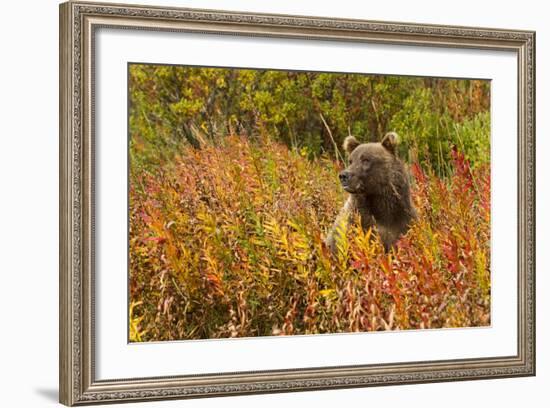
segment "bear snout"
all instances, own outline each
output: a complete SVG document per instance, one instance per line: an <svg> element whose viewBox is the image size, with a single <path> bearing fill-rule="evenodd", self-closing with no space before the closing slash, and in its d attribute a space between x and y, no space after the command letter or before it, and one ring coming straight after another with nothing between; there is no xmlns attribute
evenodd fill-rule
<svg viewBox="0 0 550 408"><path fill-rule="evenodd" d="M344 185L348 183L350 178L350 176L349 172L344 170L345 171L340 172L339 176L340 182Z"/></svg>

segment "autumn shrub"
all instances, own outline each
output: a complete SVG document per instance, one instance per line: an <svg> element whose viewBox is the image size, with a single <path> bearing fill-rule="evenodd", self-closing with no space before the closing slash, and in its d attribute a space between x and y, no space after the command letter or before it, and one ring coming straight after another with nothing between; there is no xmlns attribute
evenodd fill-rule
<svg viewBox="0 0 550 408"><path fill-rule="evenodd" d="M234 134L194 147L190 144L181 144L173 158L152 172L137 166L130 170L129 227L130 341L139 341L213 338L484 326L490 324L490 166L482 161L475 166L456 148L450 149L449 176L441 179L430 166L410 165L414 203L419 215L418 219L390 252L385 252L374 231L350 225L338 245L337 253L331 254L323 240L346 196L336 177L343 164L324 154L309 160L307 152L267 138L256 140Z"/></svg>

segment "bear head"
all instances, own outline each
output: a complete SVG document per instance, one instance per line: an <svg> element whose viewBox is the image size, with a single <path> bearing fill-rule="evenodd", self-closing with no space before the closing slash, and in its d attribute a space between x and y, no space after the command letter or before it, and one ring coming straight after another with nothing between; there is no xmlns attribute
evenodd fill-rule
<svg viewBox="0 0 550 408"><path fill-rule="evenodd" d="M391 176L399 159L397 158L396 149L398 138L397 134L393 132L389 132L384 137L381 142L371 143L361 143L353 136L349 136L344 140L343 147L348 156L348 167L339 174L339 178L344 190L352 194L379 194L385 189L391 180Z"/></svg>

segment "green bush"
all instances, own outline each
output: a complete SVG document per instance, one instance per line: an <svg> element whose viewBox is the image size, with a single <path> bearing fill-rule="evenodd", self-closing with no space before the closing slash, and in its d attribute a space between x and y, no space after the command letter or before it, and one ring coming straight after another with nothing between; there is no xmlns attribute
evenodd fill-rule
<svg viewBox="0 0 550 408"><path fill-rule="evenodd" d="M488 159L490 126L489 105L489 81L420 78L376 75L191 67L132 64L129 69L131 158L133 166L148 169L168 161L182 143L197 147L208 141L216 141L226 134L240 134L252 139L270 139L306 153L312 159L328 152L333 158L341 157L339 147L346 136L351 133L363 141L378 141L388 131L397 131L402 138L401 152L406 160L418 159L422 165L431 165L439 175L448 175L448 164L452 145L459 147L473 164Z"/></svg>

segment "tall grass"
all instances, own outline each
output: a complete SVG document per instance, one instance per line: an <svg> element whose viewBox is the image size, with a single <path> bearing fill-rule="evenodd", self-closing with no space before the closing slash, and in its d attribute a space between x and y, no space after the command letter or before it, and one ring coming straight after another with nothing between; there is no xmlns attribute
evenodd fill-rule
<svg viewBox="0 0 550 408"><path fill-rule="evenodd" d="M203 145L200 150L184 144L174 159L154 172L132 171L130 187L130 341L214 338L430 328L483 326L490 324L490 176L488 163L472 166L456 149L452 150L451 175L444 179L417 164L411 166L414 202L419 214L417 221L391 252L385 253L374 231L364 231L354 225L348 228L334 255L330 253L323 240L346 196L336 180L340 164L328 157L306 158L307 152L289 148L267 138L252 143L249 138L231 135Z"/></svg>

